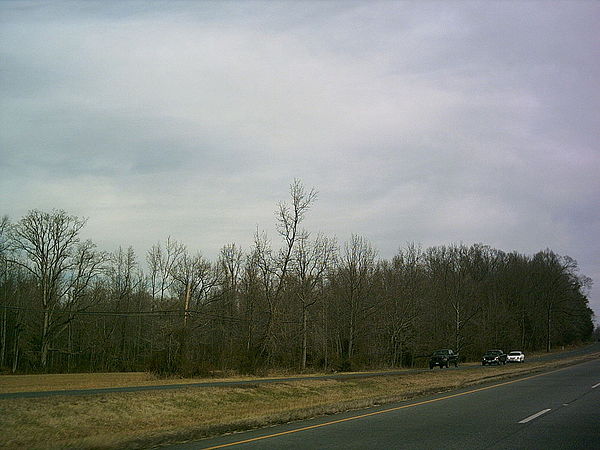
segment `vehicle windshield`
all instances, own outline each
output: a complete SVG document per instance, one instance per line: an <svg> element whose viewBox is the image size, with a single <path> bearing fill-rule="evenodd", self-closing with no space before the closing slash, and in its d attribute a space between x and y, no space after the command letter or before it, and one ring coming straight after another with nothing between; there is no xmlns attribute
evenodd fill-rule
<svg viewBox="0 0 600 450"><path fill-rule="evenodd" d="M448 355L449 353L449 351L447 350L440 350L435 352L434 351L434 355Z"/></svg>
<svg viewBox="0 0 600 450"><path fill-rule="evenodd" d="M510 355L513 356L518 356L522 353L517 351L516 351L514 352L510 352Z"/></svg>

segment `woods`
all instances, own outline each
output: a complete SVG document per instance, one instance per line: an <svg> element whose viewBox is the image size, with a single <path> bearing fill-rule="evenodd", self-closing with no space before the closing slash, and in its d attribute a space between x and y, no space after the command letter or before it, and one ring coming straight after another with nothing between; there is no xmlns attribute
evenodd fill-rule
<svg viewBox="0 0 600 450"><path fill-rule="evenodd" d="M390 260L382 259L367 238L356 235L340 245L335 238L314 233L301 227L318 195L297 180L291 184L288 202L279 203L275 216L277 235L273 243L264 231L257 230L252 247L245 251L233 243L225 244L214 262L170 237L152 246L144 255L136 255L133 248L120 248L111 253L98 250L93 242L80 238L86 221L63 211L32 211L13 224L6 216L0 223L0 365L5 372L152 371L165 374L197 375L220 371L254 373L273 368L291 370L341 370L422 365L423 357L439 346L453 348L465 359L478 358L488 347L532 351L581 342L591 337L594 328L587 297L592 281L579 273L576 261L547 249L532 255L509 253L483 245L452 245L423 248L416 244L407 244Z"/></svg>

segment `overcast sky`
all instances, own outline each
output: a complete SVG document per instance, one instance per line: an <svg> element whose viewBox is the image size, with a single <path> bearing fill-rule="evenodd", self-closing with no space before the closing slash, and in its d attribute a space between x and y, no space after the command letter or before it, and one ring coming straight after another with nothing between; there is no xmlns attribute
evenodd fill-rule
<svg viewBox="0 0 600 450"><path fill-rule="evenodd" d="M0 2L0 213L16 221L31 209L61 209L90 219L84 233L106 250L133 245L141 261L150 246L171 236L212 259L224 244L235 242L247 250L257 228L267 230L272 239L276 202L286 199L294 177L319 190L319 197L304 223L309 230L336 236L342 244L354 233L369 239L383 258L390 258L409 241L427 245L485 243L495 248L529 254L547 248L578 260L582 273L600 281L600 2L569 1L521 2L329 2L325 1L215 2L59 2ZM600 288L597 284L590 296L592 308L600 317Z"/></svg>

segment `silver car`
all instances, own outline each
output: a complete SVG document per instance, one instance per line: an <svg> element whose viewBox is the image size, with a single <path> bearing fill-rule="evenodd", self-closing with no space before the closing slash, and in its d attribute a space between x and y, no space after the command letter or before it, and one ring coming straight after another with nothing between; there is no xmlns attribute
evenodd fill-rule
<svg viewBox="0 0 600 450"><path fill-rule="evenodd" d="M523 352L519 351L511 351L507 356L506 362L517 362L521 363L524 362L524 356Z"/></svg>

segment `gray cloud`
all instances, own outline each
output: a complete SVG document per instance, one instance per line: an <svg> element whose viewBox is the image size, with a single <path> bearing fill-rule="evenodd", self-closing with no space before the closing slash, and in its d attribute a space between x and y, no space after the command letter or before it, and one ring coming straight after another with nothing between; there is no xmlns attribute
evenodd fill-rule
<svg viewBox="0 0 600 450"><path fill-rule="evenodd" d="M600 151L598 23L600 7L596 2L343 2L84 2L3 2L0 6L0 108L1 211L16 219L32 208L62 208L90 218L86 233L108 249L131 244L141 253L168 234L210 255L229 241L248 246L257 226L272 231L275 202L285 198L290 181L298 176L321 193L306 226L346 239L354 232L367 236L387 258L408 240L430 245L454 242L483 242L508 251L533 252L548 247L578 259L584 274L600 279L597 237L600 227ZM592 306L600 313L598 289L592 292Z"/></svg>

